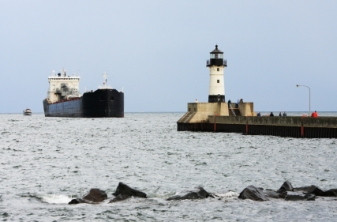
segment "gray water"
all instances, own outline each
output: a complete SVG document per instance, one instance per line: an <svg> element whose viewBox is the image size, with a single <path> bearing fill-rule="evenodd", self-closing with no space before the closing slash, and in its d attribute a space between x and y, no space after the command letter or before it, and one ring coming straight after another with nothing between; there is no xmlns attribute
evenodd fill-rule
<svg viewBox="0 0 337 222"><path fill-rule="evenodd" d="M318 198L314 201L296 201L272 200L264 202L256 202L248 200L240 200L236 197L246 187L250 185L276 190L288 179L295 187L310 185L316 185L323 189L337 188L336 157L337 139L303 139L266 136L250 136L232 133L177 132L176 122L184 113L126 113L123 119L93 119L45 118L41 113L30 116L24 116L17 114L0 114L0 185L0 217L2 221L290 221L335 221L337 217L337 198ZM123 182L146 193L149 199L132 198L121 202L111 203L105 202L95 205L84 204L67 205L71 198L82 197L92 188L105 189L110 199L119 182ZM201 185L208 191L222 197L202 200L167 201L165 199L177 193ZM326 113L325 115L336 115L336 113Z"/></svg>

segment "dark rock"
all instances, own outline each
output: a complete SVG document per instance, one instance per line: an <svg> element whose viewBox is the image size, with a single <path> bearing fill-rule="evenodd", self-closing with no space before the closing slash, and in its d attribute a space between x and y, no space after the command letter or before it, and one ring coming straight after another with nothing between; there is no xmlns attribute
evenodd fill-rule
<svg viewBox="0 0 337 222"><path fill-rule="evenodd" d="M304 201L305 200L304 196L300 195L287 195L285 199L285 200L290 201Z"/></svg>
<svg viewBox="0 0 337 222"><path fill-rule="evenodd" d="M249 199L257 201L267 201L268 199L264 194L262 190L251 185L247 187L240 193L239 198L242 199Z"/></svg>
<svg viewBox="0 0 337 222"><path fill-rule="evenodd" d="M312 186L308 186L295 188L294 189L295 192L299 192L300 191L304 193L312 193L316 195L317 196L322 196L323 194L325 192L316 186L314 185L310 185Z"/></svg>
<svg viewBox="0 0 337 222"><path fill-rule="evenodd" d="M284 199L286 197L286 193L280 193L273 191L263 191L263 195L264 193L265 197L270 198Z"/></svg>
<svg viewBox="0 0 337 222"><path fill-rule="evenodd" d="M337 189L332 189L325 191L322 196L336 197L337 195ZM317 196L319 196L318 194Z"/></svg>
<svg viewBox="0 0 337 222"><path fill-rule="evenodd" d="M177 200L194 199L204 199L210 197L214 198L214 196L209 193L201 187L198 187L194 189L196 190L187 191L181 194L170 197L166 200Z"/></svg>
<svg viewBox="0 0 337 222"><path fill-rule="evenodd" d="M122 194L123 196L127 196L132 197L130 196L136 197L147 198L147 195L145 193L132 188L125 184L121 182L120 182L114 194L113 192L113 195L117 197L118 195Z"/></svg>
<svg viewBox="0 0 337 222"><path fill-rule="evenodd" d="M290 196L287 195L285 199L285 200L290 201L304 201L305 200L304 196L300 195L288 195Z"/></svg>
<svg viewBox="0 0 337 222"><path fill-rule="evenodd" d="M85 203L85 201L81 199L77 198L78 199L72 199L68 204L72 205L73 204Z"/></svg>
<svg viewBox="0 0 337 222"><path fill-rule="evenodd" d="M309 187L311 188L309 189L308 189L306 193L310 193L314 194L318 196L322 196L324 193L324 191L318 187L314 185L313 185Z"/></svg>
<svg viewBox="0 0 337 222"><path fill-rule="evenodd" d="M101 202L106 199L107 199L107 195L105 191L96 188L92 188L87 195L81 199L79 198L73 199L67 204L75 204L84 203L93 204Z"/></svg>
<svg viewBox="0 0 337 222"><path fill-rule="evenodd" d="M314 201L316 197L314 194L306 194L305 196L306 200L310 201Z"/></svg>
<svg viewBox="0 0 337 222"><path fill-rule="evenodd" d="M285 199L285 200L290 201L300 201L315 200L315 195L310 193L305 194L301 192L287 192Z"/></svg>
<svg viewBox="0 0 337 222"><path fill-rule="evenodd" d="M313 186L305 186L303 187L297 187L292 190L295 192L301 192L299 191L306 193L311 192Z"/></svg>
<svg viewBox="0 0 337 222"><path fill-rule="evenodd" d="M279 193L283 193L287 191L293 191L294 189L290 182L289 181L285 181L282 185L279 190L276 191Z"/></svg>
<svg viewBox="0 0 337 222"><path fill-rule="evenodd" d="M89 194L88 194L84 197L82 198L85 200L96 203L101 202L107 199L107 195L105 191L95 188L90 190Z"/></svg>
<svg viewBox="0 0 337 222"><path fill-rule="evenodd" d="M125 200L129 198L130 198L132 197L127 195L121 194L117 195L116 197L109 201L109 203L111 203Z"/></svg>
<svg viewBox="0 0 337 222"><path fill-rule="evenodd" d="M310 193L315 195L316 196L334 197L336 197L337 195L337 189L332 189L325 191L324 191L318 187L314 185L310 186L303 187L295 188L294 187L294 191L301 191L305 193Z"/></svg>

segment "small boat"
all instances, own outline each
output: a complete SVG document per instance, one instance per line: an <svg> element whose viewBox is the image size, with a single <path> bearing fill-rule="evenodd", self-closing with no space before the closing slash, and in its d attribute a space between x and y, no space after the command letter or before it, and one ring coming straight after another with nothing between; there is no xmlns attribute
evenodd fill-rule
<svg viewBox="0 0 337 222"><path fill-rule="evenodd" d="M26 108L23 112L23 115L28 116L32 115L32 114L31 110L27 108L27 110Z"/></svg>

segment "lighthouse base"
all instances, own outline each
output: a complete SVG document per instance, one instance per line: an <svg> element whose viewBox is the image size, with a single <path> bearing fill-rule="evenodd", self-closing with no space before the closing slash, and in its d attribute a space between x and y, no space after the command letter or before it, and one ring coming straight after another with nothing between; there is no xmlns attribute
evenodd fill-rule
<svg viewBox="0 0 337 222"><path fill-rule="evenodd" d="M220 102L225 102L225 96L223 95L209 95L208 100L209 103Z"/></svg>
<svg viewBox="0 0 337 222"><path fill-rule="evenodd" d="M213 102L214 103L208 103L196 102L194 103L188 103L187 111L178 121L178 123L190 124L191 123L209 123L211 116L237 116L235 117L242 116L256 116L254 109L253 103L249 102L241 103L240 102L238 108L232 108L228 107L228 103L221 102L217 103Z"/></svg>

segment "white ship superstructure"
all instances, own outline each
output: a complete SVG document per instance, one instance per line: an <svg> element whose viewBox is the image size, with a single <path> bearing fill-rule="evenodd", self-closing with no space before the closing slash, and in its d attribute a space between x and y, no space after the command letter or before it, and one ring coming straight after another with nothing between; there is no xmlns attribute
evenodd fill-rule
<svg viewBox="0 0 337 222"><path fill-rule="evenodd" d="M47 99L49 103L54 103L59 101L71 99L80 97L79 86L80 77L78 76L68 76L67 77L66 72L63 68L62 73L54 74L53 76L49 76L48 79L49 85L49 89L47 93Z"/></svg>

